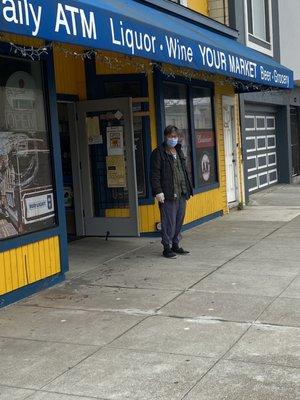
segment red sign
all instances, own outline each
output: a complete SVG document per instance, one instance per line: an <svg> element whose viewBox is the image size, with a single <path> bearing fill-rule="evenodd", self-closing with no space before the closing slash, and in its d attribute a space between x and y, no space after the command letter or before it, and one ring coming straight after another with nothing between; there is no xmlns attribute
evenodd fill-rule
<svg viewBox="0 0 300 400"><path fill-rule="evenodd" d="M215 143L214 142L214 132L212 131L205 131L197 130L195 131L196 139L196 148L201 149L205 149L214 147Z"/></svg>

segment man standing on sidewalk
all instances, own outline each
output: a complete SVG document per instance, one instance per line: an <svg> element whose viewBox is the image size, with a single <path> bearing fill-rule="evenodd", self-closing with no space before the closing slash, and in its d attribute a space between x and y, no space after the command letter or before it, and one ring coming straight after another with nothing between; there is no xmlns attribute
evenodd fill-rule
<svg viewBox="0 0 300 400"><path fill-rule="evenodd" d="M175 126L168 126L164 131L164 143L153 151L151 157L151 169L150 176L151 180L152 192L159 203L161 218L161 223L162 243L164 248L163 255L167 258L175 258L177 254L187 255L189 253L179 246L181 237L181 230L185 215L186 207L186 203L192 194L192 185L187 171L185 158L181 148L181 144L178 143L179 139L178 130Z"/></svg>

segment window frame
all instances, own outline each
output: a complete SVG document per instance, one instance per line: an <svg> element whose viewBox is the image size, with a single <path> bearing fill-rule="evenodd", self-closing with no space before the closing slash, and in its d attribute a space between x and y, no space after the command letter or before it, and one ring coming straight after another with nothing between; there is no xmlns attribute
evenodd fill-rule
<svg viewBox="0 0 300 400"><path fill-rule="evenodd" d="M61 169L60 146L58 132L57 107L56 106L57 96L55 88L55 79L53 59L53 51L50 51L49 54L45 54L35 61L41 61L42 67L43 86L45 91L44 95L46 103L45 105L47 114L46 120L49 131L49 142L51 146L52 158L51 156L52 166L53 184L55 196L56 226L52 228L47 228L40 231L25 234L18 236L12 236L0 241L0 252L4 252L57 236L60 238L61 245L60 250L61 274L67 272L68 268L67 237L65 223L64 201L63 182L62 183ZM11 58L20 59L21 57L11 52L11 47L9 43L0 41L0 54Z"/></svg>
<svg viewBox="0 0 300 400"><path fill-rule="evenodd" d="M183 77L178 76L172 77L165 77L160 75L159 81L161 89L159 92L159 96L161 115L161 125L162 127L166 125L165 109L164 104L164 95L162 87L164 83L186 84L187 94L187 112L189 135L189 139L191 151L192 178L193 190L193 195L194 195L216 189L220 187L220 168L218 156L219 150L217 136L215 113L215 89L214 84L210 82L192 79L188 81ZM215 161L216 181L212 183L204 184L196 186L195 173L197 167L196 162L195 130L193 102L193 88L207 88L211 90L211 96L210 94L211 102L212 124L212 129L214 133L215 147L214 145L215 157ZM161 140L163 140L163 131L161 134Z"/></svg>
<svg viewBox="0 0 300 400"><path fill-rule="evenodd" d="M172 1L174 3L181 5L185 7L188 7L188 0L169 0Z"/></svg>
<svg viewBox="0 0 300 400"><path fill-rule="evenodd" d="M0 238L0 252L16 247L19 247L20 245L15 246L14 243L22 243L31 244L38 240L43 240L62 233L64 228L60 208L63 203L59 197L58 185L60 184L57 174L57 168L56 164L58 161L61 165L60 155L60 151L57 159L56 152L58 148L55 142L53 127L53 111L51 101L51 90L49 82L49 76L52 72L49 63L51 60L50 56L44 55L39 58L35 58L31 59L27 57L24 58L19 55L11 54L11 49L7 51L6 43L0 42L0 57L4 59L10 59L16 62L23 62L36 63L39 65L41 80L42 95L44 111L45 131L47 137L49 154L49 165L53 192L54 212L54 223L50 225L33 230L20 233L2 238Z"/></svg>
<svg viewBox="0 0 300 400"><path fill-rule="evenodd" d="M253 18L249 14L252 9L252 0L244 0L245 20L245 28L246 44L247 46L272 57L274 56L273 35L273 27L272 8L272 4L271 0L265 0L268 7L268 21L266 21L268 24L268 33L270 38L269 42L257 36L256 37L254 33L250 33L253 32ZM249 5L249 1L251 4L251 10Z"/></svg>

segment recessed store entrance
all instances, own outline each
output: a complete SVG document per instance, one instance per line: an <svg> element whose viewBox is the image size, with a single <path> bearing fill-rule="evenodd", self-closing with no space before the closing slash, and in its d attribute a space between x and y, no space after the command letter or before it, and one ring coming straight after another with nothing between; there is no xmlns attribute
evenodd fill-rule
<svg viewBox="0 0 300 400"><path fill-rule="evenodd" d="M83 212L85 227L85 234L89 236L139 236L138 213L138 204L133 129L132 106L131 100L127 98L109 99L82 102L77 104L78 126L81 165Z"/></svg>
<svg viewBox="0 0 300 400"><path fill-rule="evenodd" d="M67 232L69 241L75 240L82 235L81 222L82 209L81 200L81 181L79 167L78 140L76 126L76 115L75 102L69 101L59 101L57 105L60 137L61 153L63 179L64 191L64 200Z"/></svg>
<svg viewBox="0 0 300 400"><path fill-rule="evenodd" d="M58 102L58 114L60 130L61 150L67 229L69 239L86 236L139 236L137 180L136 176L132 102L130 98L119 98L77 102Z"/></svg>
<svg viewBox="0 0 300 400"><path fill-rule="evenodd" d="M225 155L226 177L226 183L227 201L229 205L234 205L238 200L238 177L236 160L237 158L237 152L236 139L234 117L234 98L226 96L222 96L223 108L223 123L224 139Z"/></svg>
<svg viewBox="0 0 300 400"><path fill-rule="evenodd" d="M300 116L299 109L296 107L291 107L290 111L291 129L291 140L292 162L292 172L293 176L297 176L300 175Z"/></svg>

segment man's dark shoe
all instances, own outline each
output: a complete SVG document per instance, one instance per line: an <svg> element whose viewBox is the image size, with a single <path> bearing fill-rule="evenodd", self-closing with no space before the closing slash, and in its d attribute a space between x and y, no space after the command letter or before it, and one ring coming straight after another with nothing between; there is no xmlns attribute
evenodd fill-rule
<svg viewBox="0 0 300 400"><path fill-rule="evenodd" d="M173 246L171 250L173 252L176 254L182 255L186 255L190 253L190 252L185 250L182 248L177 246Z"/></svg>
<svg viewBox="0 0 300 400"><path fill-rule="evenodd" d="M163 252L163 256L166 258L173 259L177 258L177 256L175 252L174 252L169 248L165 248Z"/></svg>

